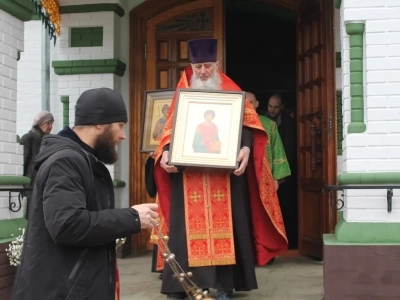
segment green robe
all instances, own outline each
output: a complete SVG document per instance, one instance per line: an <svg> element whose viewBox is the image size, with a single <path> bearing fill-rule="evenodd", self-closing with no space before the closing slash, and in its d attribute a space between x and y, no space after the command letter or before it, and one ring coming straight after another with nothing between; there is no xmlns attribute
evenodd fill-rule
<svg viewBox="0 0 400 300"><path fill-rule="evenodd" d="M272 175L274 180L279 180L291 175L290 169L285 153L281 139L279 135L277 126L275 122L268 118L260 115L260 119L264 127L268 137L268 144L266 149L267 155L271 169Z"/></svg>

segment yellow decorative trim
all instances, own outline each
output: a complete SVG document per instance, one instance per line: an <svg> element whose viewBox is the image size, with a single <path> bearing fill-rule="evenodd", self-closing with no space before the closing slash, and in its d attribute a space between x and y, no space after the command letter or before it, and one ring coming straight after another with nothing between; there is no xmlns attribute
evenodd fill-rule
<svg viewBox="0 0 400 300"><path fill-rule="evenodd" d="M55 30L58 36L60 35L60 19L61 21L59 10L59 5L57 0L41 0L41 5L45 11L54 27Z"/></svg>
<svg viewBox="0 0 400 300"><path fill-rule="evenodd" d="M230 238L232 237L231 233L214 233L213 236L214 239L225 239Z"/></svg>

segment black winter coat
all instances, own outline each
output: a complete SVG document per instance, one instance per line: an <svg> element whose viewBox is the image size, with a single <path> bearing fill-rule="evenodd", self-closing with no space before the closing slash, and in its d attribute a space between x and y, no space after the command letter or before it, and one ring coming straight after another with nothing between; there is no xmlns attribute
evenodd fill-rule
<svg viewBox="0 0 400 300"><path fill-rule="evenodd" d="M114 195L112 182L108 169L89 152L90 148L81 142L70 128L66 135L70 138L54 135L48 135L43 138L42 147L36 159L38 170L29 213L29 221L26 229L21 264L18 269L13 294L13 300L76 300L80 299L105 300L115 300L115 277L116 259L115 240L139 232L141 228L139 217L136 211L130 208L114 209Z"/></svg>
<svg viewBox="0 0 400 300"><path fill-rule="evenodd" d="M24 146L24 153L23 157L24 157L23 175L29 177L31 180L30 185L25 186L31 188L35 180L36 175L36 171L34 168L34 163L35 159L39 152L42 140L44 134L42 130L38 127L33 127L29 132L22 136L21 141L20 139L20 144Z"/></svg>

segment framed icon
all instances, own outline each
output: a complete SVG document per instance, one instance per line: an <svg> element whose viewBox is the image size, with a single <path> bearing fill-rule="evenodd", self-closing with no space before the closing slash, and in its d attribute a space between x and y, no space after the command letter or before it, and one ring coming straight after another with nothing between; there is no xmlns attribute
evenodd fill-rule
<svg viewBox="0 0 400 300"><path fill-rule="evenodd" d="M143 114L142 119L141 142L140 152L150 152L155 151L159 143L166 120L169 109L175 90L169 90L163 89L161 90L153 90L145 91L144 96Z"/></svg>
<svg viewBox="0 0 400 300"><path fill-rule="evenodd" d="M220 168L229 168L234 169L238 168L237 156L240 150L240 146L242 130L243 112L245 100L245 92L239 91L206 90L186 89L177 89L177 95L176 106L170 146L170 152L169 163L173 165L198 166Z"/></svg>

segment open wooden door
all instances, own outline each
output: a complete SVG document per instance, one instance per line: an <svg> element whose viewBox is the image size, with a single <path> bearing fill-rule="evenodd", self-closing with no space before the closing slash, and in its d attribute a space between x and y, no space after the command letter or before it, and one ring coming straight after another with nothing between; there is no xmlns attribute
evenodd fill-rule
<svg viewBox="0 0 400 300"><path fill-rule="evenodd" d="M335 99L335 78L333 34L333 2L328 0L299 0L297 10L297 89L298 151L298 168L299 234L299 250L300 254L322 259L322 233L332 233L336 224L336 209L330 205L327 193L322 194L323 186L336 184L337 168L336 156Z"/></svg>
<svg viewBox="0 0 400 300"><path fill-rule="evenodd" d="M222 0L204 0L202 1L194 1L176 6L157 15L147 21L146 42L147 53L146 64L146 90L158 89L175 88L181 76L183 70L190 65L188 50L187 41L191 39L213 37L218 39L218 57L222 71L224 66L224 44L222 8Z"/></svg>
<svg viewBox="0 0 400 300"><path fill-rule="evenodd" d="M144 162L147 155L139 152L141 132L144 90L175 88L181 73L185 67L190 65L186 40L205 37L214 37L218 39L218 55L221 69L224 70L224 50L225 44L223 26L223 0L146 0L130 12L130 71L129 139L130 145L129 152L130 180L129 185L130 205L155 201L147 196L144 180ZM149 234L146 230L132 237L131 252L136 255L149 250Z"/></svg>

